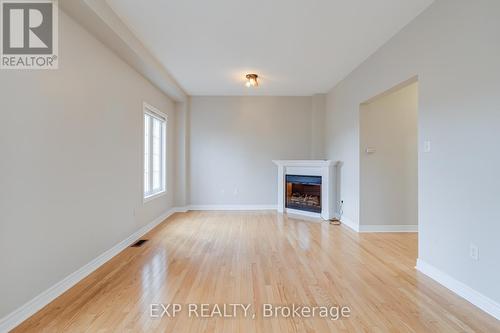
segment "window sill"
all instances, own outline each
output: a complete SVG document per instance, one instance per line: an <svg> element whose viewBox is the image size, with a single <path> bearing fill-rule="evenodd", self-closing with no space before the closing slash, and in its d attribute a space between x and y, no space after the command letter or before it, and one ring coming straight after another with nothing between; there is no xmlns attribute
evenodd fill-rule
<svg viewBox="0 0 500 333"><path fill-rule="evenodd" d="M143 203L146 203L153 200L158 198L167 194L167 192L165 189L164 191L157 193L153 194L143 198Z"/></svg>

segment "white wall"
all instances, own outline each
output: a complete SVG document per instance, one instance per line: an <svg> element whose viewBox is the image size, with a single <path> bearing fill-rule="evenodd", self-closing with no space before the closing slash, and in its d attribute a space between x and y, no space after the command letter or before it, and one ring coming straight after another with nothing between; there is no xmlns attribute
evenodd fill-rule
<svg viewBox="0 0 500 333"><path fill-rule="evenodd" d="M418 151L417 146L418 82L409 85L360 106L360 225L417 225L418 211ZM375 152L367 153L366 148L374 148Z"/></svg>
<svg viewBox="0 0 500 333"><path fill-rule="evenodd" d="M361 103L416 75L419 81L419 258L494 300L500 301L500 270L498 266L500 223L500 179L497 175L500 168L500 156L498 147L500 127L500 45L498 41L500 2L496 0L438 0L331 91L327 97L327 152L329 158L343 160L342 192L345 203L345 215L359 222L359 107ZM470 242L479 246L479 261L472 261L468 255ZM421 148L426 140L431 141L431 153L424 153Z"/></svg>
<svg viewBox="0 0 500 333"><path fill-rule="evenodd" d="M312 101L311 97L192 97L191 102L190 127L190 195L191 205L275 205L277 201L277 167L272 163L272 159L308 159L310 155L312 136L311 127Z"/></svg>
<svg viewBox="0 0 500 333"><path fill-rule="evenodd" d="M127 237L172 207L174 199L174 175L175 115L173 102L91 36L61 11L60 16L60 69L51 71L0 71L0 273L0 318L23 304ZM142 204L142 105L143 99L168 115L168 194L146 204Z"/></svg>

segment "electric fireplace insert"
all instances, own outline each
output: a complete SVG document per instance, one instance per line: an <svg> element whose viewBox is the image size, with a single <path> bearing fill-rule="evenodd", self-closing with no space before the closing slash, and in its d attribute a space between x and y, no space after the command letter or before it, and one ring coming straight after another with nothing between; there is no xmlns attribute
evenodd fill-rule
<svg viewBox="0 0 500 333"><path fill-rule="evenodd" d="M285 204L286 208L318 213L321 213L321 186L322 180L321 176L286 175L286 202Z"/></svg>

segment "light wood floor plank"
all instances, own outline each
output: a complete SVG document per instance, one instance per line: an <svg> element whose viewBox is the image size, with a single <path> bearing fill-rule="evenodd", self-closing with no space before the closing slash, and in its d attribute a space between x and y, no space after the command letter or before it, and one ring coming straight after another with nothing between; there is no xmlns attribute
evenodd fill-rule
<svg viewBox="0 0 500 333"><path fill-rule="evenodd" d="M417 253L417 233L358 234L345 227L303 220L270 212L190 212L174 215L146 236L150 241L140 248L128 248L18 327L12 332L473 332L500 332L499 322L414 269ZM279 305L337 305L350 307L352 316L336 321L319 318L263 318L259 313L263 303ZM257 311L256 318L188 318L186 307L190 303L228 304L233 303L251 303ZM150 303L182 303L185 310L175 318L151 319L149 313Z"/></svg>

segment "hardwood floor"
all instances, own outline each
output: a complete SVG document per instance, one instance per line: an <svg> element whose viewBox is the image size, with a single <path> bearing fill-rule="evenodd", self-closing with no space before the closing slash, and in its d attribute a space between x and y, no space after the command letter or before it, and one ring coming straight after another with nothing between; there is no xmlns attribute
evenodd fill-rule
<svg viewBox="0 0 500 333"><path fill-rule="evenodd" d="M183 214L176 214L147 235L150 240L143 247L127 249L18 327L14 332L500 332L499 322L418 272L414 268L417 252L417 234L357 234L346 227L300 220L270 212L190 212ZM325 318L262 318L262 304L289 305L293 304L311 306L334 305L350 307L350 317L337 320ZM189 318L188 303L231 304L252 304L256 317L244 317L242 312L235 318ZM151 303L180 303L182 308L175 318L150 318Z"/></svg>

